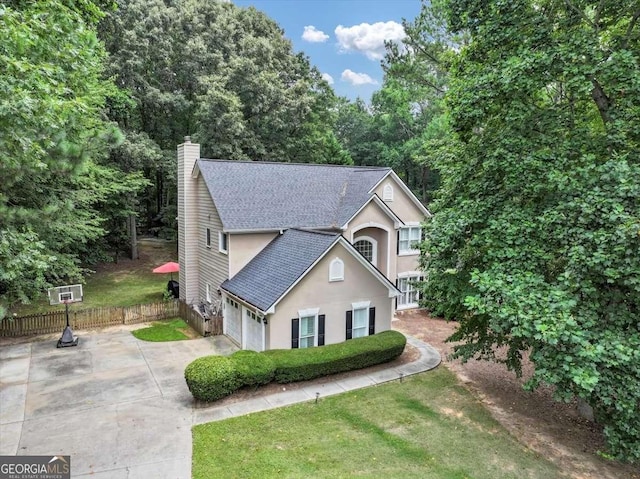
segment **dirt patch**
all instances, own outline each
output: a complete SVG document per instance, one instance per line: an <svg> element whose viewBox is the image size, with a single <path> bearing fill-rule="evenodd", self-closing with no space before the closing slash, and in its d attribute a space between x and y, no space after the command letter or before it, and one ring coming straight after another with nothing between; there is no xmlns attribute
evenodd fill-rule
<svg viewBox="0 0 640 479"><path fill-rule="evenodd" d="M176 242L162 240L160 239L143 237L138 239L138 259L134 260L123 256L119 257L117 262L101 263L95 266L94 270L98 273L119 274L126 275L135 272L139 272L148 273L154 268L170 261L176 261L178 256Z"/></svg>
<svg viewBox="0 0 640 479"><path fill-rule="evenodd" d="M402 314L393 324L394 328L418 338L432 345L441 353L444 366L456 373L460 380L477 398L483 402L493 415L512 435L532 449L557 464L560 469L569 476L578 479L640 479L640 468L620 464L601 458L597 453L605 449L600 427L596 424L586 420L579 415L575 404L558 403L552 399L552 389L543 387L531 392L523 390L522 385L533 372L533 366L525 355L523 366L523 378L518 378L503 365L483 360L462 363L458 360L452 361L447 356L452 352L453 344L444 342L457 327L457 323L431 317L424 311L413 311Z"/></svg>

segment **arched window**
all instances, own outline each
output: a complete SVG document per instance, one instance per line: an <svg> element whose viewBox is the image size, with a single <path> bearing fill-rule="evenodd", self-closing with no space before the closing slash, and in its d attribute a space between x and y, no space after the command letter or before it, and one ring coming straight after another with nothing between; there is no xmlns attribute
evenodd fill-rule
<svg viewBox="0 0 640 479"><path fill-rule="evenodd" d="M383 200L386 201L393 201L393 188L391 184L387 184L384 186L383 193Z"/></svg>
<svg viewBox="0 0 640 479"><path fill-rule="evenodd" d="M329 271L329 281L340 281L344 280L344 262L339 258L337 257L331 261Z"/></svg>
<svg viewBox="0 0 640 479"><path fill-rule="evenodd" d="M370 262L375 266L377 262L377 242L373 238L367 237L360 237L355 239L354 246L359 253L361 254Z"/></svg>

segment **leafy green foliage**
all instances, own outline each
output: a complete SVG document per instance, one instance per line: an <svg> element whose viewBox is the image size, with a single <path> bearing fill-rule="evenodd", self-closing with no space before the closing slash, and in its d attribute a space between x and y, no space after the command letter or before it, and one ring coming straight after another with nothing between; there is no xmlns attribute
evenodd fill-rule
<svg viewBox="0 0 640 479"><path fill-rule="evenodd" d="M213 355L199 358L190 363L185 370L185 377L189 390L196 399L209 402L215 401L229 395L239 388L241 385L234 362L229 357L217 356Z"/></svg>
<svg viewBox="0 0 640 479"><path fill-rule="evenodd" d="M3 254L16 254L16 258L3 257L0 266L0 300L5 306L34 299L49 284L82 281L82 265L97 260L118 242L119 216L133 212L126 204L145 183L138 175L127 175L99 163L105 151L120 139L117 127L103 120L102 113L107 97L115 92L112 82L103 79L104 49L96 37L95 23L101 15L98 6L90 1L74 2L11 2L12 7L0 5L0 62L4 67L0 76L0 178L0 230L4 239Z"/></svg>
<svg viewBox="0 0 640 479"><path fill-rule="evenodd" d="M275 366L272 360L266 355L250 350L240 350L232 354L230 358L234 363L239 380L243 386L249 386L253 387L268 384L273 380L274 376Z"/></svg>
<svg viewBox="0 0 640 479"><path fill-rule="evenodd" d="M312 348L281 350L270 350L263 353L272 359L275 364L275 381L279 383L288 383L313 379L324 376L363 368L391 361L401 355L406 345L406 339L403 334L396 331L385 331L374 335L354 339L341 343Z"/></svg>
<svg viewBox="0 0 640 479"><path fill-rule="evenodd" d="M229 358L218 356L208 356L197 359L188 365L185 371L185 378L190 391L197 400L214 401L230 394L242 386L256 386L269 383L274 379L281 384L312 379L342 372L350 371L388 362L398 357L405 350L406 338L398 331L386 331L367 337L354 339L341 343L312 348L283 350L271 350L259 353L251 351L238 351Z"/></svg>
<svg viewBox="0 0 640 479"><path fill-rule="evenodd" d="M451 339L464 341L455 351L458 358L493 357L495 345L507 347L506 365L519 372L522 352L529 349L536 368L529 388L543 382L556 386L558 400L579 396L595 408L613 456L633 461L640 460L640 278L640 129L640 45L635 2L541 1L520 0L515 2L447 2L448 20L453 30L471 35L453 65L447 101L451 124L459 139L457 155L436 159L443 185L432 208L435 214L427 225L422 261L428 279L424 288L424 304L437 313L460 320L460 328Z"/></svg>
<svg viewBox="0 0 640 479"><path fill-rule="evenodd" d="M119 3L119 9L106 17L100 24L100 34L110 55L110 75L114 76L120 91L109 99L108 114L126 133L127 139L123 147L112 153L111 161L143 172L153 185L146 190L145 200L139 207L148 227L161 228L163 234L175 228L176 182L175 147L187 135L202 143L202 157L328 163L351 163L349 155L341 146L333 132L335 96L318 71L311 67L306 56L296 54L276 23L254 8L240 8L225 2L136 0Z"/></svg>

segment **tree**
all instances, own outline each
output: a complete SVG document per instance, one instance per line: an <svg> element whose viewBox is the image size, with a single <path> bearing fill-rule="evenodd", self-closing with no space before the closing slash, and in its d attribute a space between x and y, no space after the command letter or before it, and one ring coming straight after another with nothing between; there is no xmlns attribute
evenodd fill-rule
<svg viewBox="0 0 640 479"><path fill-rule="evenodd" d="M455 142L443 104L444 95L447 89L449 65L461 38L448 32L441 8L424 1L420 15L413 21L402 21L406 35L401 44L389 43L383 65L385 76L382 88L374 93L370 107L360 101L340 105L336 133L356 164L388 166L392 167L425 203L430 201L438 185L439 177L433 165L436 157L447 156L454 148Z"/></svg>
<svg viewBox="0 0 640 479"><path fill-rule="evenodd" d="M97 161L118 137L117 127L103 120L102 113L106 97L114 92L112 83L102 78L104 51L96 36L95 26L101 11L90 1L51 2L12 2L13 8L0 5L0 62L4 67L0 75L0 211L0 319L6 312L6 307L16 302L26 302L43 293L43 289L52 282L81 280L84 265L95 251L94 245L105 235L104 224L108 219L95 208L105 197L99 192L109 188L114 195L132 195L140 185L135 178L119 177L120 183L108 185L99 182L106 179L114 180L114 172L103 166L96 175Z"/></svg>
<svg viewBox="0 0 640 479"><path fill-rule="evenodd" d="M523 351L530 351L536 372L527 385L532 388L543 382L555 386L558 400L578 396L593 406L613 456L633 461L640 459L640 229L640 50L637 2L569 0L564 2L523 0L501 2L447 1L448 22L454 32L468 32L471 41L461 49L452 70L447 102L452 126L460 141L459 154L436 161L443 179L438 199L432 206L434 216L427 226L422 262L427 278L424 288L424 304L435 312L459 319L461 326L451 339L464 341L454 351L459 358L494 357L495 346L506 346L506 365L519 372Z"/></svg>
<svg viewBox="0 0 640 479"><path fill-rule="evenodd" d="M303 54L294 54L292 46L276 23L254 8L239 8L227 2L136 0L119 3L119 9L101 21L100 34L110 54L110 71L123 94L109 105L109 116L124 130L130 144L129 151L140 155L136 162L153 185L148 191L143 205L149 226L162 217L165 230L175 226L175 147L187 133L201 143L203 156L220 158L331 163L350 162L350 158L337 141L333 132L335 97L331 89ZM155 153L150 156L143 152L144 145Z"/></svg>

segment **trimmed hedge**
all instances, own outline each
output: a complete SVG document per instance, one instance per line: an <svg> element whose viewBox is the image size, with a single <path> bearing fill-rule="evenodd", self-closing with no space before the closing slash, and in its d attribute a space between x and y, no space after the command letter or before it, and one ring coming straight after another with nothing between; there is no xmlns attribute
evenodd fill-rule
<svg viewBox="0 0 640 479"><path fill-rule="evenodd" d="M327 375L359 369L391 361L401 355L406 345L406 337L397 331L386 331L374 335L350 340L340 343L312 348L283 350L272 350L259 353L247 350L238 351L229 357L217 356L208 356L196 359L185 368L185 378L190 391L196 399L204 401L214 401L228 395L243 386L257 386L269 383L274 380L279 383L288 383L313 379Z"/></svg>
<svg viewBox="0 0 640 479"><path fill-rule="evenodd" d="M229 358L221 356L212 355L199 358L190 363L185 370L185 377L188 387L194 398L204 401L214 401L222 398L230 394L236 390L241 386L237 371L236 364Z"/></svg>
<svg viewBox="0 0 640 479"><path fill-rule="evenodd" d="M241 350L232 354L230 358L235 365L238 378L243 386L258 386L270 383L274 379L275 366L272 360L266 355L250 350Z"/></svg>
<svg viewBox="0 0 640 479"><path fill-rule="evenodd" d="M275 381L279 383L288 383L313 379L324 376L363 368L391 361L401 355L406 345L406 339L404 335L396 331L385 331L374 335L353 339L341 343L313 348L265 351L263 354L270 357L276 365L275 374Z"/></svg>

